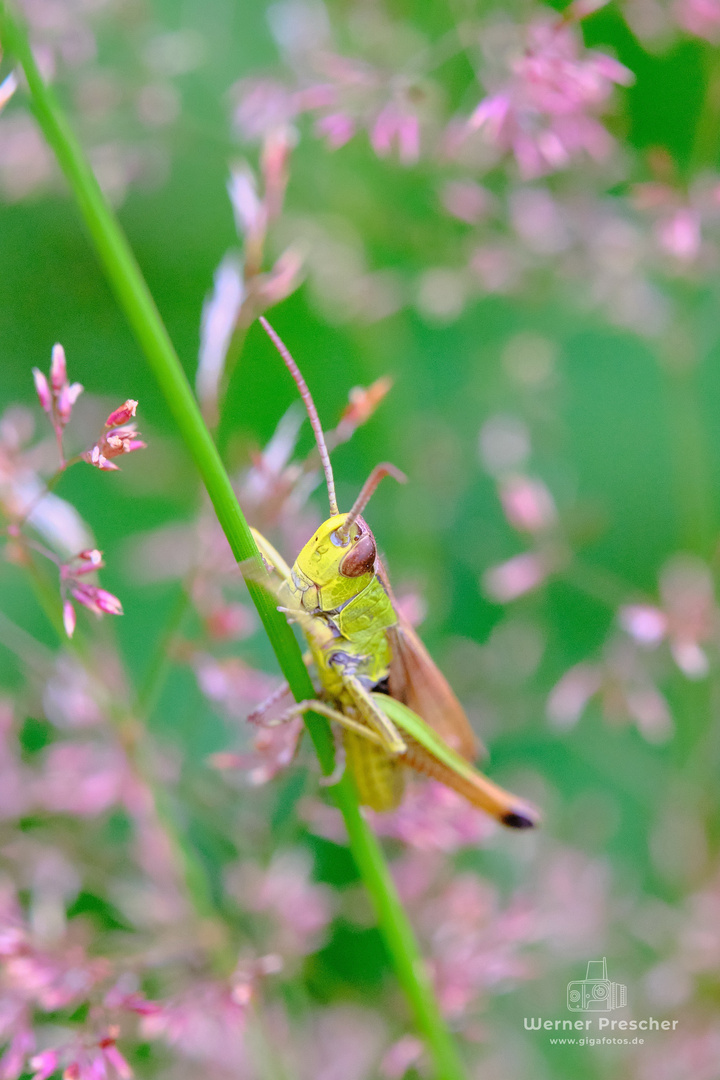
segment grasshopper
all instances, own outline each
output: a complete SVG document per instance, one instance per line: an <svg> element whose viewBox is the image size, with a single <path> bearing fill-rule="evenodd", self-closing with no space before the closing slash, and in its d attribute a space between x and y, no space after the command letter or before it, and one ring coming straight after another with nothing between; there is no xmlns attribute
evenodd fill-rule
<svg viewBox="0 0 720 1080"><path fill-rule="evenodd" d="M346 760L355 781L361 803L381 812L396 807L402 798L407 767L445 784L505 825L516 828L532 827L538 818L534 809L478 772L471 763L480 748L462 706L412 627L398 610L373 535L362 514L379 483L386 475L404 483L405 477L389 463L376 465L348 514L339 513L331 464L315 404L300 371L283 342L264 318L259 320L281 355L298 388L310 420L325 475L331 514L300 551L291 569L264 536L254 533L264 560L281 580L274 590L282 610L302 627L319 680L319 699L299 702L283 714L282 720L312 710L342 725ZM252 716L259 720L265 709L262 705Z"/></svg>

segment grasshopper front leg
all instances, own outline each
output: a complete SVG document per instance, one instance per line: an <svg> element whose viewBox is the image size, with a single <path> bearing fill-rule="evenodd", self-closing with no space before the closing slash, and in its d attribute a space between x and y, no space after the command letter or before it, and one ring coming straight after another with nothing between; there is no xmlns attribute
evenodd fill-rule
<svg viewBox="0 0 720 1080"><path fill-rule="evenodd" d="M291 578L291 572L290 568L282 556L272 544L258 531L251 527L251 532L263 560L270 570L274 570L283 581L289 581Z"/></svg>
<svg viewBox="0 0 720 1080"><path fill-rule="evenodd" d="M394 723L376 703L369 691L365 688L357 677L344 671L342 677L343 686L352 701L353 705L366 724L368 729L378 734L386 752L392 756L397 756L406 752L407 746Z"/></svg>
<svg viewBox="0 0 720 1080"><path fill-rule="evenodd" d="M316 712L331 721L340 724L343 728L359 735L383 749L387 753L383 737L363 723L344 713L321 700L309 699L294 704L272 721L266 722L266 726L278 726L308 712Z"/></svg>
<svg viewBox="0 0 720 1080"><path fill-rule="evenodd" d="M316 712L341 726L343 730L346 761L356 786L360 802L378 811L386 811L397 807L402 799L405 769L399 764L397 755L388 750L386 739L364 723L320 700L307 700L295 704L272 722L270 726L290 720L309 711Z"/></svg>

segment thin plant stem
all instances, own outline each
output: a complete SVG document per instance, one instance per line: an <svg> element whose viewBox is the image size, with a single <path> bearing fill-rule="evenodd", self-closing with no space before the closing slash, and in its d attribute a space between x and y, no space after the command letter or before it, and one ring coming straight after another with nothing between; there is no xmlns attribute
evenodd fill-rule
<svg viewBox="0 0 720 1080"><path fill-rule="evenodd" d="M166 329L130 247L52 90L45 84L36 65L24 27L0 0L0 42L20 63L25 74L35 115L72 189L106 275L144 351L183 438L195 462L234 555L239 562L252 559L259 563L259 554L232 487ZM412 930L393 883L380 846L361 813L352 781L347 773L330 788L343 815L352 852L374 906L380 928L397 975L412 1008L417 1026L425 1039L439 1080L462 1080L464 1072L455 1044L444 1022ZM248 580L248 588L283 672L297 701L313 697L313 687L291 628L275 607L274 599L258 584ZM328 722L311 714L305 719L324 775L330 775L334 767L334 746Z"/></svg>

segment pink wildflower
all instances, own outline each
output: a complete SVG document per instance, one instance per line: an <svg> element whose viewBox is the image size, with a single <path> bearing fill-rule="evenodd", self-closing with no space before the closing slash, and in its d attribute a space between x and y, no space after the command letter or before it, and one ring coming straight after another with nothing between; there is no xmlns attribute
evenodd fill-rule
<svg viewBox="0 0 720 1080"><path fill-rule="evenodd" d="M501 152L513 152L523 179L530 179L564 168L582 151L599 160L606 156L611 145L611 138L591 113L607 102L614 84L627 85L633 81L632 72L606 54L583 49L578 31L568 22L557 20L553 22L537 21L528 26L526 49L511 62L509 78L501 88L481 101L468 121L468 131L485 130L487 137Z"/></svg>
<svg viewBox="0 0 720 1080"><path fill-rule="evenodd" d="M136 413L138 402L129 398L125 403L108 416L101 436L92 448L81 455L84 460L101 470L110 471L119 469L112 459L139 449L143 449L147 446L138 436L138 432L134 425L124 426Z"/></svg>
<svg viewBox="0 0 720 1080"><path fill-rule="evenodd" d="M107 1034L90 1044L79 1044L69 1053L70 1060L63 1072L63 1080L117 1080L129 1080L133 1075L132 1069L117 1046L119 1028L114 1026L107 1029Z"/></svg>
<svg viewBox="0 0 720 1080"><path fill-rule="evenodd" d="M121 804L127 791L129 776L124 756L117 748L87 741L83 742L60 742L49 747L44 755L42 773L38 776L35 790L36 802L50 812L82 817L101 814L114 805Z"/></svg>
<svg viewBox="0 0 720 1080"><path fill-rule="evenodd" d="M627 605L621 608L619 614L620 625L640 644L652 648L667 638L672 658L688 678L697 679L707 675L710 663L702 644L715 638L719 628L712 578L706 565L698 560L680 556L669 562L662 572L660 589L663 600L663 608L647 605Z"/></svg>
<svg viewBox="0 0 720 1080"><path fill-rule="evenodd" d="M384 1055L380 1064L380 1074L389 1080L401 1080L412 1066L416 1066L424 1056L424 1047L421 1041L417 1037L410 1035L405 1035L395 1042Z"/></svg>
<svg viewBox="0 0 720 1080"><path fill-rule="evenodd" d="M386 376L380 378L368 387L352 387L349 393L349 403L343 410L339 423L334 433L335 442L345 441L349 439L357 428L368 421L392 387L392 379Z"/></svg>
<svg viewBox="0 0 720 1080"><path fill-rule="evenodd" d="M277 128L268 133L263 141L260 164L264 190L264 201L268 223L276 220L281 213L288 180L290 155L296 139L289 125L281 128Z"/></svg>
<svg viewBox="0 0 720 1080"><path fill-rule="evenodd" d="M593 664L581 663L569 669L552 690L548 700L547 710L550 721L558 728L568 728L576 723L593 697L598 696L605 716L610 721L631 719L649 742L664 742L672 733L672 717L666 700L651 680L637 651L616 640L611 642L601 663Z"/></svg>
<svg viewBox="0 0 720 1080"><path fill-rule="evenodd" d="M31 1058L29 1063L30 1067L34 1070L32 1080L47 1080L56 1070L58 1066L58 1054L57 1050L49 1049Z"/></svg>
<svg viewBox="0 0 720 1080"><path fill-rule="evenodd" d="M601 674L597 668L589 664L581 663L569 669L554 687L548 699L547 710L549 718L555 727L562 729L572 726L578 721L591 699L600 689L602 682Z"/></svg>
<svg viewBox="0 0 720 1080"><path fill-rule="evenodd" d="M17 75L12 71L0 84L0 110L2 110L17 89L18 85Z"/></svg>
<svg viewBox="0 0 720 1080"><path fill-rule="evenodd" d="M237 84L235 90L238 102L234 117L235 123L244 137L252 139L264 136L267 132L286 125L295 116L296 106L292 92L282 84L272 79L260 78L246 80Z"/></svg>
<svg viewBox="0 0 720 1080"><path fill-rule="evenodd" d="M234 213L236 226L239 236L244 239L247 259L249 253L253 267L259 264L267 228L268 216L267 209L257 190L257 181L249 166L243 163L232 170L231 178L228 184L228 190Z"/></svg>
<svg viewBox="0 0 720 1080"><path fill-rule="evenodd" d="M290 721L273 727L261 728L253 738L253 752L243 754L224 752L213 755L210 760L215 767L223 770L236 769L247 770L249 783L258 786L263 785L273 779L278 773L291 765L297 752L297 748L304 729L302 719L298 717Z"/></svg>
<svg viewBox="0 0 720 1080"><path fill-rule="evenodd" d="M621 607L618 617L621 626L639 643L652 647L658 644L664 637L667 631L668 621L664 612L658 608L648 604L632 604Z"/></svg>
<svg viewBox="0 0 720 1080"><path fill-rule="evenodd" d="M720 0L676 0L673 11L678 24L689 33L715 44L720 40Z"/></svg>
<svg viewBox="0 0 720 1080"><path fill-rule="evenodd" d="M76 626L76 615L75 610L71 602L67 600L63 602L63 624L67 637L72 639Z"/></svg>
<svg viewBox="0 0 720 1080"><path fill-rule="evenodd" d="M400 807L391 813L372 815L375 829L382 835L393 837L423 851L440 851L451 853L465 846L478 847L495 832L495 825L488 816L468 806L467 801L445 786L436 782L414 782L409 788Z"/></svg>
<svg viewBox="0 0 720 1080"><path fill-rule="evenodd" d="M32 369L36 389L41 406L49 417L56 435L61 454L61 463L65 464L62 452L62 433L70 418L73 406L83 391L83 386L78 383L68 384L66 358L62 345L55 344L52 350L49 382L47 377L36 368Z"/></svg>
<svg viewBox="0 0 720 1080"><path fill-rule="evenodd" d="M681 207L672 216L659 222L656 229L656 233L659 245L670 254L682 262L691 263L698 257L701 247L700 214L695 210L688 207Z"/></svg>
<svg viewBox="0 0 720 1080"><path fill-rule="evenodd" d="M473 874L457 874L438 894L422 903L417 920L429 944L431 968L441 1008L446 1016L459 1018L469 1010L478 997L494 987L512 985L531 976L534 972L531 960L523 954L523 947L536 935L533 922L524 905L516 905L502 911L494 890Z"/></svg>
<svg viewBox="0 0 720 1080"><path fill-rule="evenodd" d="M116 1040L119 1034L119 1028L115 1027L111 1027L105 1037L101 1039L98 1045L101 1052L107 1063L113 1068L120 1080L128 1080L133 1074L132 1070L124 1057L118 1048Z"/></svg>
<svg viewBox="0 0 720 1080"><path fill-rule="evenodd" d="M158 1001L148 1000L140 991L127 989L123 984L123 976L120 981L106 993L103 1004L109 1009L129 1012L141 1016L147 1016L154 1015L162 1010L162 1004Z"/></svg>
<svg viewBox="0 0 720 1080"><path fill-rule="evenodd" d="M315 123L315 133L319 136L324 137L331 149L338 149L351 140L356 131L356 124L353 118L344 112L334 112L318 118Z"/></svg>
<svg viewBox="0 0 720 1080"><path fill-rule="evenodd" d="M123 611L120 600L108 591L97 586L77 582L70 585L70 592L75 600L98 616L105 614L122 615Z"/></svg>
<svg viewBox="0 0 720 1080"><path fill-rule="evenodd" d="M488 216L492 203L492 196L488 190L473 181L450 181L445 184L441 194L442 203L447 211L458 219L468 224L476 224Z"/></svg>
<svg viewBox="0 0 720 1080"><path fill-rule="evenodd" d="M393 144L397 144L398 152L401 163L406 165L413 164L418 160L420 152L420 132L418 117L395 102L389 102L378 115L371 129L370 138L373 149L380 158L390 155Z"/></svg>
<svg viewBox="0 0 720 1080"><path fill-rule="evenodd" d="M231 980L221 982L195 981L193 985L170 1001L164 1002L161 1010L142 1018L141 1030L145 1038L154 1039L161 1038L183 1056L193 1061L205 1062L225 1074L229 1071L236 1075L244 1075L248 1064L248 1053L245 1046L245 1030L247 1009L251 996L247 980Z"/></svg>
<svg viewBox="0 0 720 1080"><path fill-rule="evenodd" d="M547 578L552 570L550 564L539 554L528 552L513 557L498 565L487 570L482 577L482 583L484 590L490 598L499 603L507 603L539 587Z"/></svg>
<svg viewBox="0 0 720 1080"><path fill-rule="evenodd" d="M299 249L291 247L281 253L271 269L267 273L259 274L255 280L253 292L255 303L251 309L253 315L279 303L294 292L301 282L304 258Z"/></svg>
<svg viewBox="0 0 720 1080"><path fill-rule="evenodd" d="M24 1025L14 1031L11 1039L0 1060L0 1074L4 1080L17 1080L24 1071L26 1059L35 1047L35 1037L33 1032Z"/></svg>
<svg viewBox="0 0 720 1080"><path fill-rule="evenodd" d="M202 311L199 356L196 377L196 392L205 412L214 424L217 417L217 403L228 349L246 293L241 267L236 256L229 254L222 261L214 273L213 291L205 300Z"/></svg>
<svg viewBox="0 0 720 1080"><path fill-rule="evenodd" d="M499 479L500 498L508 521L518 531L534 534L544 532L556 523L557 512L552 496L542 481L518 474L511 474Z"/></svg>
<svg viewBox="0 0 720 1080"><path fill-rule="evenodd" d="M249 910L262 913L272 921L274 935L271 947L283 956L304 956L319 949L335 910L335 897L332 889L311 879L312 865L307 853L298 849L275 854L269 866L264 870L247 863L238 866L228 875L228 889Z"/></svg>
<svg viewBox="0 0 720 1080"><path fill-rule="evenodd" d="M101 552L96 549L85 549L68 562L60 565L60 579L63 598L63 624L68 637L72 637L76 626L76 617L71 598L98 616L106 614L123 615L123 609L120 600L113 594L95 584L91 584L84 580L85 575L95 572L104 566Z"/></svg>

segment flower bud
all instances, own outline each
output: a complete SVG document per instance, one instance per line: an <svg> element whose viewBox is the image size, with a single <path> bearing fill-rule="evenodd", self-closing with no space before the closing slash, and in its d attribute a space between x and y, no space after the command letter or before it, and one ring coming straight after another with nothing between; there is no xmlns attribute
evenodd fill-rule
<svg viewBox="0 0 720 1080"><path fill-rule="evenodd" d="M104 424L106 429L114 428L126 423L130 419L135 416L138 405L138 400L128 399L125 403L111 413Z"/></svg>
<svg viewBox="0 0 720 1080"><path fill-rule="evenodd" d="M82 385L78 383L68 384L66 381L60 388L57 394L57 413L61 423L64 425L69 421L72 409L76 401L84 389Z"/></svg>
<svg viewBox="0 0 720 1080"><path fill-rule="evenodd" d="M76 615L74 607L70 601L65 601L63 605L63 625L68 638L72 638L76 627Z"/></svg>
<svg viewBox="0 0 720 1080"><path fill-rule="evenodd" d="M35 367L32 370L36 390L41 406L46 413L50 413L52 408L52 397L46 376Z"/></svg>
<svg viewBox="0 0 720 1080"><path fill-rule="evenodd" d="M50 382L53 390L58 394L63 387L67 380L67 370L65 353L62 344L56 343L53 347L52 351L50 371Z"/></svg>

